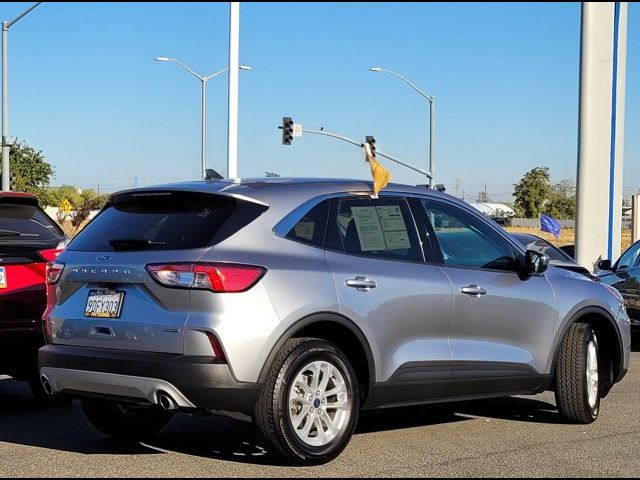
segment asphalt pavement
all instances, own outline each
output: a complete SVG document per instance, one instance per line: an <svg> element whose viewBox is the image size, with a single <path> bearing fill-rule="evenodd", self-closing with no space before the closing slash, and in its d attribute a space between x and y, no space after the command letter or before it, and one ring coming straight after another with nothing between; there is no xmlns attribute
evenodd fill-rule
<svg viewBox="0 0 640 480"><path fill-rule="evenodd" d="M344 453L330 464L311 468L296 468L279 465L259 443L251 424L212 416L176 416L162 432L146 444L116 442L93 430L84 418L78 403L41 409L32 400L27 386L0 376L0 477L156 477L277 477L412 476L466 476L615 477L640 476L640 353L633 353L630 373L602 403L600 418L591 426L565 424L556 411L553 394L546 393L533 397L520 397L387 411L362 415L356 434Z"/></svg>

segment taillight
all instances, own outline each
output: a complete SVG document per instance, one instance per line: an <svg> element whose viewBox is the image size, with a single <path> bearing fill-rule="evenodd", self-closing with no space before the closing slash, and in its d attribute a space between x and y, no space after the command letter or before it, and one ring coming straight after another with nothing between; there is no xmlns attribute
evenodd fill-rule
<svg viewBox="0 0 640 480"><path fill-rule="evenodd" d="M157 282L164 286L178 288L182 288L208 290L219 293L232 293L246 291L255 285L267 270L262 267L249 265L218 263L196 263L192 264L180 263L178 264L155 264L147 265L146 269Z"/></svg>
<svg viewBox="0 0 640 480"><path fill-rule="evenodd" d="M57 248L56 249L52 249L44 250L39 251L39 254L45 261L50 262L54 262L57 258L63 251L65 249L61 249Z"/></svg>
<svg viewBox="0 0 640 480"><path fill-rule="evenodd" d="M49 262L46 267L46 298L47 302L45 310L42 317L45 336L48 343L52 342L51 312L57 303L57 288L56 286L64 269L64 264L61 263Z"/></svg>
<svg viewBox="0 0 640 480"><path fill-rule="evenodd" d="M65 265L61 263L53 262L49 262L46 267L46 280L47 284L53 285L58 282L63 271Z"/></svg>

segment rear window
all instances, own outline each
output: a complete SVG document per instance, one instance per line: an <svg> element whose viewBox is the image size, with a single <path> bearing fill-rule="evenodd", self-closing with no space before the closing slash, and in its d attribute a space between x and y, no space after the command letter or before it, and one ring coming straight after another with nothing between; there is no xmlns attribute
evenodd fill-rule
<svg viewBox="0 0 640 480"><path fill-rule="evenodd" d="M256 219L267 208L249 202L239 201L229 197L189 192L140 192L115 198L83 231L69 246L69 250L84 251L148 250L176 250L202 248L216 244L232 235Z"/></svg>
<svg viewBox="0 0 640 480"><path fill-rule="evenodd" d="M17 239L30 240L52 240L58 238L63 235L61 231L54 221L39 208L31 205L12 205L0 204L0 241L11 241Z"/></svg>

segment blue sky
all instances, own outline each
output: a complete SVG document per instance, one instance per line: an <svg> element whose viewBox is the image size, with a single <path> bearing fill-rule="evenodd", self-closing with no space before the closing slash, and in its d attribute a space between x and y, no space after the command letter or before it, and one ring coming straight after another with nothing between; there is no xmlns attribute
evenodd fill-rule
<svg viewBox="0 0 640 480"><path fill-rule="evenodd" d="M577 139L580 3L528 4L347 4L241 4L241 61L254 67L250 72L240 72L240 125L239 168L240 176L262 176L266 170L286 175L367 178L369 171L358 148L328 139L306 136L282 147L278 125L285 114L308 128L323 128L359 139L375 134L378 148L426 168L428 161L428 102L391 76L367 71L370 66L382 66L404 74L436 97L436 173L438 183L446 183L449 193L463 193L473 198L486 182L489 195L500 200L509 200L513 183L534 166L547 165L554 180L575 177ZM199 174L200 83L175 65L153 62L160 54L180 59L199 72L210 74L227 65L228 3L193 4L189 3L45 3L10 30L10 133L42 150L56 169L56 184L69 183L111 191L133 185L136 176L140 185L197 178ZM629 4L627 120L624 185L628 191L640 185L640 113L640 5ZM208 165L222 171L226 165L226 74L208 84ZM424 183L422 176L387 162L396 182ZM30 3L1 3L1 18L12 18Z"/></svg>

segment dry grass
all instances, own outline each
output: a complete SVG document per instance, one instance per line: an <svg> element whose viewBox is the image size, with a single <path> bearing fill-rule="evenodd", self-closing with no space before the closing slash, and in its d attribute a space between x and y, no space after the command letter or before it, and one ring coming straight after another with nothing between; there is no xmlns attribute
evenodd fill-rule
<svg viewBox="0 0 640 480"><path fill-rule="evenodd" d="M552 233L542 232L539 228L529 227L507 227L506 230L512 232L526 233L536 235L546 240L550 243L557 246L573 245L575 242L575 230L572 228L563 228L558 239L555 238ZM622 231L621 247L621 251L624 251L631 243L631 231L628 229Z"/></svg>

